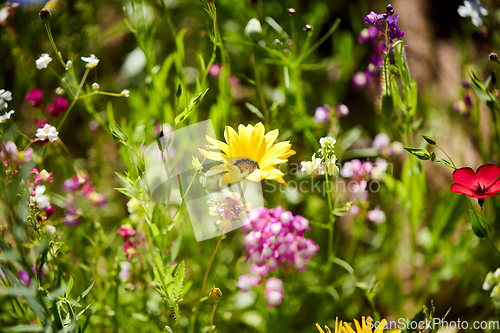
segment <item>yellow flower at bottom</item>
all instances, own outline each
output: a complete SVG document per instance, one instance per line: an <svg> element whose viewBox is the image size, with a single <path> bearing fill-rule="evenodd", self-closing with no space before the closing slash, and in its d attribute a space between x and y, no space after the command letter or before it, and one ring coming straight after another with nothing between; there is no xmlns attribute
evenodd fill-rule
<svg viewBox="0 0 500 333"><path fill-rule="evenodd" d="M359 323L355 318L354 320L356 331L353 330L350 323L344 323L346 332L349 333L372 333L372 329L368 327L367 326L367 322L372 325L374 325L374 320L370 317L369 316L365 322L365 317L362 317L362 320L361 327ZM383 319L373 332L374 333L383 333L384 328L386 328L387 324L387 323L386 319ZM396 330L391 333L399 333L402 331L400 330Z"/></svg>
<svg viewBox="0 0 500 333"><path fill-rule="evenodd" d="M255 127L251 125L245 126L240 124L238 128L238 134L231 126L226 126L224 136L227 143L222 142L208 136L206 136L207 141L211 144L208 150L199 149L200 153L206 158L211 160L223 162L204 173L207 177L221 173L225 173L220 180L220 186L238 182L245 178L254 182L259 182L264 179L275 180L285 185L287 185L283 178L284 174L273 166L289 161L288 157L296 153L291 148L290 141L275 143L280 131L274 130L265 134L265 129L263 123L258 123ZM212 150L219 150L223 152L214 151Z"/></svg>
<svg viewBox="0 0 500 333"><path fill-rule="evenodd" d="M345 333L346 331L343 325L342 321L340 321L340 326L337 318L336 317L335 330L333 333ZM325 325L326 332L324 331L323 330L317 322L316 325L316 326L320 333L332 333L332 332L329 327Z"/></svg>

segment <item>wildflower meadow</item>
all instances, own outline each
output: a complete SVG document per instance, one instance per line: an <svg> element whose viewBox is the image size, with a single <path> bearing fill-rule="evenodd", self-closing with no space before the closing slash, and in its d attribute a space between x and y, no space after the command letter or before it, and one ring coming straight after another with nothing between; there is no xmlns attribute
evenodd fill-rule
<svg viewBox="0 0 500 333"><path fill-rule="evenodd" d="M0 332L90 333L99 332L204 332L419 333L500 332L500 119L499 76L500 64L500 2L492 0L396 0L391 3L368 0L338 1L314 0L13 0L0 4Z"/></svg>

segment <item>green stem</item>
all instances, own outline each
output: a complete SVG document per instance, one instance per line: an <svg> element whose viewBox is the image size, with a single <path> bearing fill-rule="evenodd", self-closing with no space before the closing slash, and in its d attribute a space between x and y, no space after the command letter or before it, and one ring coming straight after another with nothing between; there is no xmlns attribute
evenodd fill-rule
<svg viewBox="0 0 500 333"><path fill-rule="evenodd" d="M441 147L436 144L436 147L442 151L448 158L454 167L456 170L457 168L455 164L451 158Z"/></svg>
<svg viewBox="0 0 500 333"><path fill-rule="evenodd" d="M65 64L61 54L58 50L53 38L50 27L50 22L45 22L45 27L51 44L55 52L57 57L61 63L64 68L66 67L66 64Z"/></svg>
<svg viewBox="0 0 500 333"><path fill-rule="evenodd" d="M256 53L255 46L253 46L252 51L252 65L254 70L255 78L255 83L257 91L260 101L262 107L264 111L265 117L265 127L269 129L269 111L262 91L260 85L260 76L257 68L256 59Z"/></svg>
<svg viewBox="0 0 500 333"><path fill-rule="evenodd" d="M333 259L333 246L334 228L334 224L335 220L333 214L333 206L331 198L329 178L328 177L328 170L325 170L325 176L326 186L327 194L326 192L329 211L329 217L330 221L329 228L328 249L327 253L328 257L328 267L331 267L331 263Z"/></svg>
<svg viewBox="0 0 500 333"><path fill-rule="evenodd" d="M209 333L212 333L212 329L214 320L215 313L217 306L218 302L215 302L212 310L210 326L209 331Z"/></svg>
<svg viewBox="0 0 500 333"><path fill-rule="evenodd" d="M191 332L195 332L196 321L197 319L200 304L206 284L210 269L216 254L218 248L224 234L221 234L218 238L210 259L204 275L204 277L198 298L195 307L195 311L192 320L192 327Z"/></svg>

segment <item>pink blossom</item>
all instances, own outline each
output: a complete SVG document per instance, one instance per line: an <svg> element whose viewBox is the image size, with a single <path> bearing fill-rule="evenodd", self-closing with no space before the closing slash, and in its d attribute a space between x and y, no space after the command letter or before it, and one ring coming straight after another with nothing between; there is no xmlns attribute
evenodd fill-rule
<svg viewBox="0 0 500 333"><path fill-rule="evenodd" d="M378 225L379 225L383 223L386 221L386 216L384 212L380 209L380 206L376 206L376 208L375 209L368 212L368 219Z"/></svg>
<svg viewBox="0 0 500 333"><path fill-rule="evenodd" d="M258 278L254 276L246 274L242 274L244 275L240 275L239 279L236 285L241 291L246 292L250 290L253 287L259 284L261 280Z"/></svg>
<svg viewBox="0 0 500 333"><path fill-rule="evenodd" d="M354 159L344 164L344 165L340 173L344 178L352 178L353 180L358 182L362 180L369 180L370 175L373 170L373 164L369 161L362 162L358 159Z"/></svg>
<svg viewBox="0 0 500 333"><path fill-rule="evenodd" d="M290 212L284 210L280 205L274 209L269 209L262 207L254 209L247 215L248 222L243 229L250 232L245 237L245 246L247 250L247 260L253 264L250 268L250 272L255 275L265 276L270 272L276 270L279 266L288 264L295 268L300 272L304 271L310 258L315 255L319 248L313 241L304 237L304 232L310 229L308 220L299 215L295 216Z"/></svg>
<svg viewBox="0 0 500 333"><path fill-rule="evenodd" d="M210 76L218 77L220 74L222 66L222 64L215 64L211 65L208 72Z"/></svg>
<svg viewBox="0 0 500 333"><path fill-rule="evenodd" d="M117 232L119 234L124 238L124 242L128 240L130 236L132 236L136 234L136 230L131 226L128 224L120 226L120 227Z"/></svg>
<svg viewBox="0 0 500 333"><path fill-rule="evenodd" d="M264 293L264 297L265 297L267 301L267 305L270 307L274 307L282 303L282 298L283 300L284 294L283 281L277 278L272 277L267 280L266 285L266 289Z"/></svg>

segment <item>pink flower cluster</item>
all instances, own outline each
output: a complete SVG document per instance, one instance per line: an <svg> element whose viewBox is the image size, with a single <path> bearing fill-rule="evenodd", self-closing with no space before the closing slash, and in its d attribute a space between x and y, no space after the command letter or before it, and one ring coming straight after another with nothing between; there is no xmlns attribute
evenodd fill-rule
<svg viewBox="0 0 500 333"><path fill-rule="evenodd" d="M251 231L245 237L245 246L248 251L248 261L254 263L250 269L252 273L256 275L265 276L269 273L275 271L279 265L289 264L300 272L304 272L307 266L308 260L315 255L320 247L311 240L304 237L304 232L310 229L308 220L300 216L295 216L290 212L284 210L280 205L273 209L269 209L262 207L252 210L247 216L250 222L241 227L247 231Z"/></svg>
<svg viewBox="0 0 500 333"><path fill-rule="evenodd" d="M282 300L284 296L284 290L283 281L275 277L271 277L266 281L265 285L264 298L266 299L268 307L274 307L282 303ZM236 285L241 291L246 292L255 286L261 283L261 278L246 274L240 276L238 281Z"/></svg>
<svg viewBox="0 0 500 333"><path fill-rule="evenodd" d="M126 258L129 259L137 252L137 248L139 244L137 240L135 238L131 238L136 234L136 230L133 227L128 224L124 225L123 225L118 229L117 233L123 237L124 239L124 243L123 247L124 251L126 254Z"/></svg>

